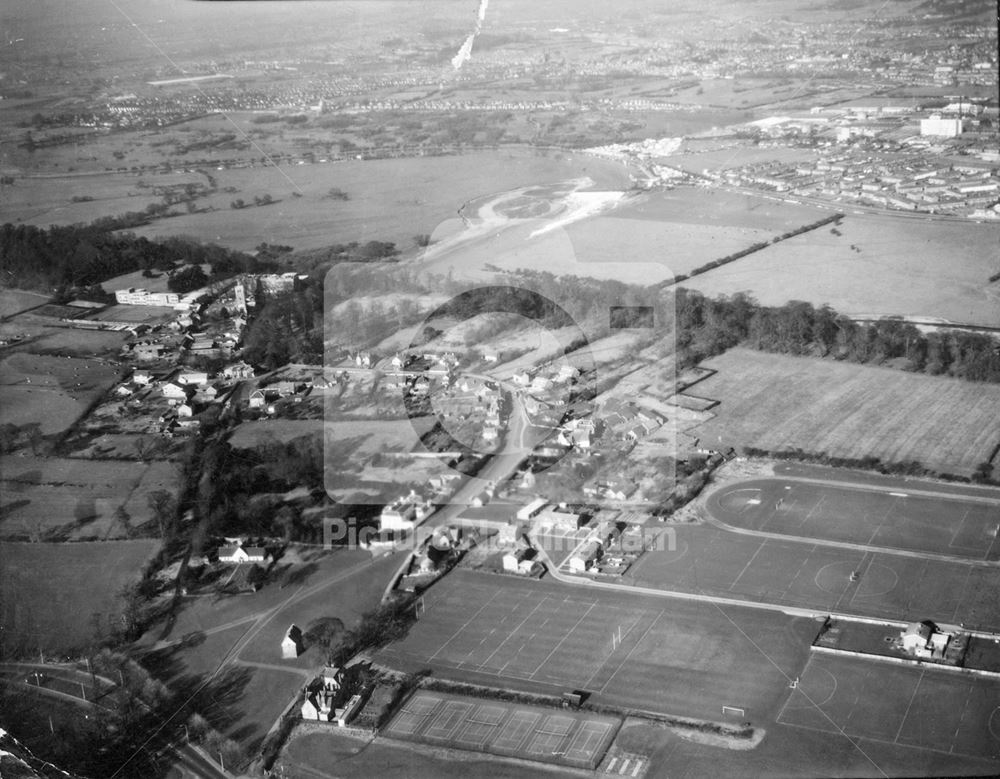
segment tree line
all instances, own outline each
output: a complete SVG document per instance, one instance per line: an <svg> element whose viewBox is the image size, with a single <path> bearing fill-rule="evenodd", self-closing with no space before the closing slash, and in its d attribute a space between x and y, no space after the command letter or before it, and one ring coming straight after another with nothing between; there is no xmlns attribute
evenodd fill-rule
<svg viewBox="0 0 1000 779"><path fill-rule="evenodd" d="M219 279L239 273L265 272L276 269L276 264L267 260L260 260L244 253L179 237L155 241L129 233L116 232L120 227L113 218L86 225L54 226L47 228L7 223L0 227L0 254L3 258L2 285L48 292L63 289L79 289L91 287L116 276L140 270L170 272L179 264L210 265L212 280Z"/></svg>
<svg viewBox="0 0 1000 779"><path fill-rule="evenodd" d="M690 367L733 346L740 345L768 352L825 357L865 364L889 363L907 370L983 382L1000 383L1000 349L996 340L986 334L958 331L922 332L914 325L892 318L866 323L853 321L825 305L818 308L807 302L793 301L778 307L764 307L744 293L710 299L695 291L679 288L674 293L678 363L680 367Z"/></svg>

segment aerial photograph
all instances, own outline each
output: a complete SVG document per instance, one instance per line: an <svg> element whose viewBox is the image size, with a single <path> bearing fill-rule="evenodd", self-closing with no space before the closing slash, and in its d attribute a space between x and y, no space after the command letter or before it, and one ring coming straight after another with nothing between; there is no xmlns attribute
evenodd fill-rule
<svg viewBox="0 0 1000 779"><path fill-rule="evenodd" d="M0 779L661 779L1000 776L1000 75L997 0L3 0L0 16Z"/></svg>

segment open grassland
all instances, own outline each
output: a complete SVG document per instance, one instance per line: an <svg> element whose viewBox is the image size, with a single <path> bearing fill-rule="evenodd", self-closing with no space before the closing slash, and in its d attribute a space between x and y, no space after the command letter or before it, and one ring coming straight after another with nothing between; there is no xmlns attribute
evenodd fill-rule
<svg viewBox="0 0 1000 779"><path fill-rule="evenodd" d="M490 192L500 192L532 184L545 184L588 175L595 179L606 179L624 188L628 183L623 165L566 154L522 151L499 151L456 156L360 161L213 171L220 191L197 202L200 209L213 208L206 213L187 214L160 221L134 231L151 238L173 235L190 235L238 249L253 249L265 235L269 243L289 244L298 249L318 248L338 242L378 240L394 241L401 249L413 249L413 235L433 233L438 224L454 216L466 201ZM234 210L229 205L238 198L250 203L267 194L280 203ZM334 187L348 194L348 201L327 196Z"/></svg>
<svg viewBox="0 0 1000 779"><path fill-rule="evenodd" d="M88 460L69 458L26 457L6 457L3 464L2 483L3 496L0 505L0 537L37 540L41 539L64 540L123 538L154 518L146 498L150 493L162 489L175 492L177 485L179 466L166 460L147 463L123 460Z"/></svg>
<svg viewBox="0 0 1000 779"><path fill-rule="evenodd" d="M808 647L818 627L815 622L767 612L727 608L725 612L711 605L588 590L556 583L529 582L457 570L425 594L425 612L403 640L377 654L379 661L411 670L428 667L447 678L539 693L559 694L570 688L592 691L592 702L676 715L719 720L722 704L747 707L750 720L773 715L786 697L788 675L794 678L805 663ZM620 627L621 642L612 638Z"/></svg>
<svg viewBox="0 0 1000 779"><path fill-rule="evenodd" d="M782 305L791 300L805 300L815 305L828 304L841 313L936 317L962 323L995 326L1000 316L1000 285L986 281L997 270L998 230L997 225L885 216L855 215L849 213L837 228L825 228L798 235L683 283L708 295L748 292L765 305Z"/></svg>
<svg viewBox="0 0 1000 779"><path fill-rule="evenodd" d="M483 279L488 265L505 270L527 269L644 284L660 282L817 220L824 213L811 207L693 187L684 187L669 191L628 197L599 208L553 193L534 193L531 198L553 205L551 219L506 219L496 207L503 198L479 201L475 219L468 225L444 224L434 238L440 245L432 246L419 261L421 269L453 274L460 278Z"/></svg>
<svg viewBox="0 0 1000 779"><path fill-rule="evenodd" d="M737 347L705 364L718 372L697 386L698 395L720 400L716 417L699 428L704 440L727 445L749 446L772 451L796 450L852 459L875 457L887 463L915 460L935 471L969 476L980 462L988 461L1000 440L1000 386L824 360L763 353Z"/></svg>
<svg viewBox="0 0 1000 779"><path fill-rule="evenodd" d="M102 360L69 358L23 352L13 352L0 359L0 423L11 423L19 426L38 424L42 433L47 435L63 431L83 414L93 401L107 390L118 377L118 368Z"/></svg>
<svg viewBox="0 0 1000 779"><path fill-rule="evenodd" d="M149 539L101 543L49 544L0 543L0 621L3 625L2 638L4 652L25 651L36 655L39 648L54 652L65 652L90 645L98 629L105 634L110 624L113 629L119 626L120 605L117 596L123 586L137 580L142 567L158 547L158 542Z"/></svg>

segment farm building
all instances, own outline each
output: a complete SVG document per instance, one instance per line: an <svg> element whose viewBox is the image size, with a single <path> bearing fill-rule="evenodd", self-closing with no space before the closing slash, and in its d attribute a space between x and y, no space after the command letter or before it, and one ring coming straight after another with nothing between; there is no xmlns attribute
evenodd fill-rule
<svg viewBox="0 0 1000 779"><path fill-rule="evenodd" d="M298 626L292 624L289 628L281 643L282 659L295 659L304 651L303 634Z"/></svg>

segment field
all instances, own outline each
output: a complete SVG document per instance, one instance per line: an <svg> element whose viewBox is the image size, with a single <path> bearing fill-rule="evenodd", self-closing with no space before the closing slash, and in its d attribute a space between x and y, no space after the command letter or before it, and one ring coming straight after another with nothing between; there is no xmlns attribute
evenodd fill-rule
<svg viewBox="0 0 1000 779"><path fill-rule="evenodd" d="M938 472L970 475L979 463L989 460L1000 439L1000 386L984 384L825 360L770 354L735 348L705 364L718 372L697 386L697 395L721 400L714 419L697 429L703 440L727 445L750 446L773 451L798 449L845 458L877 457L886 463L915 460Z"/></svg>
<svg viewBox="0 0 1000 779"><path fill-rule="evenodd" d="M43 434L47 435L63 431L76 420L98 396L108 389L118 377L118 368L98 359L69 359L52 356L15 352L6 355L0 361L0 423L10 423L20 426L38 423Z"/></svg>
<svg viewBox="0 0 1000 779"><path fill-rule="evenodd" d="M172 217L134 231L149 238L173 235L190 235L237 249L252 250L266 234L269 243L289 244L300 250L349 241L389 240L405 250L414 249L413 235L433 233L440 223L451 218L466 201L489 192L503 191L531 184L541 184L579 177L585 168L592 177L626 184L625 169L612 163L563 155L513 151L454 156L344 162L220 171L212 171L221 191L198 201L199 208L214 207L212 212ZM232 210L229 203L237 197L249 201L269 193L278 203L268 206ZM347 202L324 197L334 186L348 194ZM225 187L236 187L237 193L222 193Z"/></svg>
<svg viewBox="0 0 1000 779"><path fill-rule="evenodd" d="M839 236L824 228L794 237L688 281L684 285L712 296L747 291L765 305L782 305L791 300L809 301L815 305L828 304L841 313L937 317L957 322L993 326L997 322L998 302L996 285L987 285L987 278L996 271L997 225L898 217L849 214L837 228Z"/></svg>
<svg viewBox="0 0 1000 779"><path fill-rule="evenodd" d="M716 491L708 497L707 506L714 516L730 525L775 534L928 552L980 560L1000 560L1000 540L996 534L1000 524L1000 492L992 501L923 495L918 491L901 492L871 491L773 479L739 483Z"/></svg>
<svg viewBox="0 0 1000 779"><path fill-rule="evenodd" d="M0 317L8 317L26 309L43 304L48 300L49 296L34 292L16 289L0 288Z"/></svg>
<svg viewBox="0 0 1000 779"><path fill-rule="evenodd" d="M938 669L895 666L882 662L817 654L811 656L798 685L780 713L778 722L801 728L816 729L899 745L914 746L951 754L1000 760L1000 681L963 675Z"/></svg>
<svg viewBox="0 0 1000 779"><path fill-rule="evenodd" d="M426 741L434 744L558 764L565 764L592 769L599 763L619 725L619 720L608 717L493 701L482 703L476 699L418 689L409 699L383 733L393 737Z"/></svg>
<svg viewBox="0 0 1000 779"><path fill-rule="evenodd" d="M346 779L369 779L374 776L386 779L412 779L416 777L435 777L439 779L466 779L470 776L492 779L552 779L552 766L504 762L489 755L477 760L470 753L457 760L454 753L443 753L437 748L415 746L380 738L370 743L340 733L337 728L302 723L294 731L277 764L287 777L324 775L335 768L337 776Z"/></svg>
<svg viewBox="0 0 1000 779"><path fill-rule="evenodd" d="M123 586L138 579L140 570L159 545L155 540L136 540L98 543L44 544L0 543L0 621L3 625L2 638L4 650L34 652L40 647L52 652L69 652L74 648L89 645L95 637L95 622L104 631L119 624L117 595Z"/></svg>
<svg viewBox="0 0 1000 779"><path fill-rule="evenodd" d="M842 613L896 620L933 620L945 624L961 624L986 630L1000 630L1000 607L994 595L1000 585L1000 568L974 565L962 560L947 561L826 546L821 542L786 540L736 533L706 525L684 525L673 528L674 540L665 550L647 551L624 577L626 583L660 589L744 599L789 607L806 608L821 614ZM851 582L852 571L860 574L856 581Z"/></svg>
<svg viewBox="0 0 1000 779"><path fill-rule="evenodd" d="M718 720L722 705L733 704L747 709L747 718L756 722L775 714L787 690L787 679L798 675L818 626L815 621L759 611L616 593L601 593L555 583L533 582L457 570L426 594L424 614L405 639L381 651L376 657L381 662L410 670L430 667L436 674L459 680L552 695L574 689L591 691L593 701L641 710Z"/></svg>
<svg viewBox="0 0 1000 779"><path fill-rule="evenodd" d="M88 460L68 458L25 457L6 457L2 476L3 500L0 516L0 537L54 540L123 538L128 531L114 515L120 506L125 509L131 529L136 529L154 518L146 499L149 494L162 488L174 493L177 487L178 465L163 461L146 463L124 460Z"/></svg>

